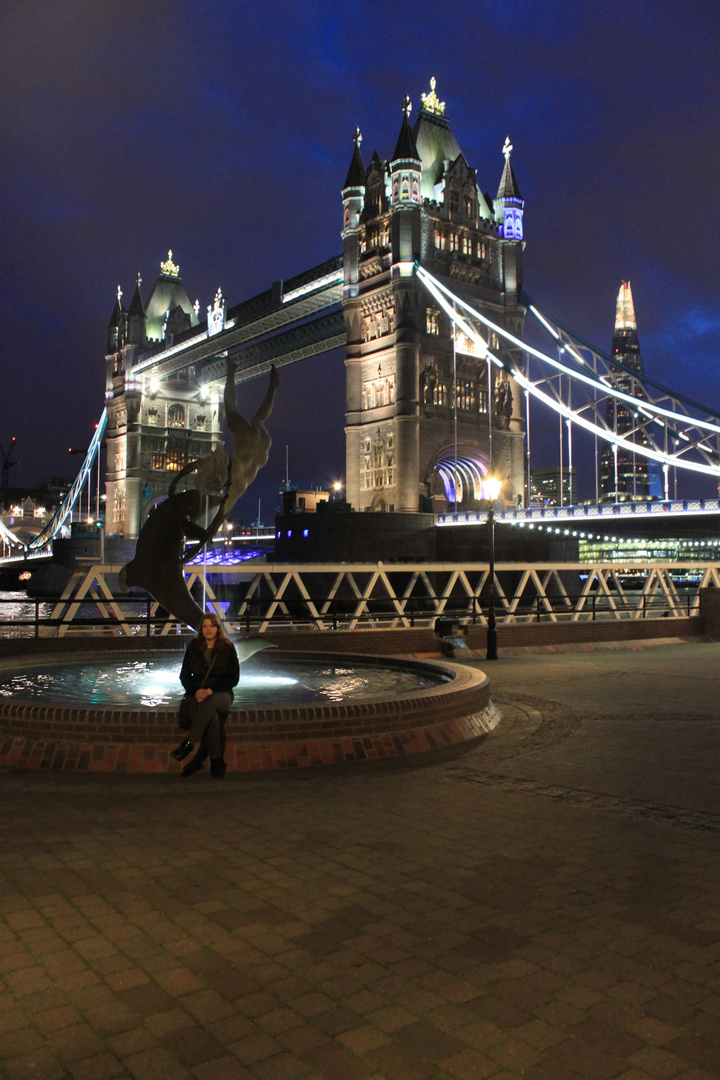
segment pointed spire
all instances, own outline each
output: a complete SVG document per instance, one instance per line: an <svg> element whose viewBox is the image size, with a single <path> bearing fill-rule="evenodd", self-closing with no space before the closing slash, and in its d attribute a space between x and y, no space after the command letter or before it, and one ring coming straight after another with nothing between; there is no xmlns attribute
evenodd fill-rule
<svg viewBox="0 0 720 1080"><path fill-rule="evenodd" d="M507 198L521 199L520 193L511 163L511 155L513 148L508 135L505 141L502 152L505 158L505 163L496 199Z"/></svg>
<svg viewBox="0 0 720 1080"><path fill-rule="evenodd" d="M122 317L123 311L121 303L122 289L118 284L116 296L116 299L108 329L119 327Z"/></svg>
<svg viewBox="0 0 720 1080"><path fill-rule="evenodd" d="M132 301L127 316L127 343L141 345L146 344L146 314L140 290L142 279L138 271L136 286Z"/></svg>
<svg viewBox="0 0 720 1080"><path fill-rule="evenodd" d="M629 280L621 284L618 294L616 306L616 311L615 330L637 330L637 326L631 289Z"/></svg>
<svg viewBox="0 0 720 1080"><path fill-rule="evenodd" d="M135 292L128 312L129 316L137 316L145 318L145 308L142 299L140 288L142 281L140 272L138 272L137 276Z"/></svg>
<svg viewBox="0 0 720 1080"><path fill-rule="evenodd" d="M421 160L419 156L415 140L410 126L409 117L412 107L410 99L406 94L403 104L403 120L401 130L392 160L395 161L399 159L407 160L412 159L419 162Z"/></svg>
<svg viewBox="0 0 720 1080"><path fill-rule="evenodd" d="M364 188L366 180L366 172L360 151L360 147L362 140L362 135L359 127L356 127L353 138L355 144L355 148L343 190L352 187L360 187Z"/></svg>

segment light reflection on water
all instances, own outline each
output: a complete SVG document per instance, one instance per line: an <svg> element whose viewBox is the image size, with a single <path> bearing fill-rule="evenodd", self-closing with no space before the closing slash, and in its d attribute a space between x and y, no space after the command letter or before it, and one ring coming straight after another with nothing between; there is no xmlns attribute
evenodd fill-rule
<svg viewBox="0 0 720 1080"><path fill-rule="evenodd" d="M147 660L103 660L43 664L16 674L0 674L0 697L43 700L49 703L158 708L176 706L183 692L179 680L181 655ZM321 663L282 661L269 666L250 661L241 666L241 679L235 690L235 708L290 704L307 705L338 702L355 697L376 695L386 698L435 685L445 680L413 671L368 665L352 667Z"/></svg>

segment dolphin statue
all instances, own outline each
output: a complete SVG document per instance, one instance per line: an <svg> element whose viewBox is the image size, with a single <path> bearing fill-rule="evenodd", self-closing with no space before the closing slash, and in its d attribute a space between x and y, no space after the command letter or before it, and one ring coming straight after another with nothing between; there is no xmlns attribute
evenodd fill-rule
<svg viewBox="0 0 720 1080"><path fill-rule="evenodd" d="M194 539L203 543L212 535L214 522L206 531L194 519L200 516L204 507L204 496L196 490L188 490L177 494L173 493L163 502L154 508L140 531L133 560L120 569L117 581L124 592L131 587L142 587L165 609L178 620L198 630L206 613L193 599L187 587L184 575L185 539ZM260 638L235 640L239 662L243 662L259 651L276 646Z"/></svg>

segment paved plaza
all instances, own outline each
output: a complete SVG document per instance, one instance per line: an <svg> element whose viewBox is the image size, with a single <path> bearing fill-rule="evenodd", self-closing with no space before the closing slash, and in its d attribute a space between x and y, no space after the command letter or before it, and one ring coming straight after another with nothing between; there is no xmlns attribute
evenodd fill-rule
<svg viewBox="0 0 720 1080"><path fill-rule="evenodd" d="M158 776L124 777L4 772L0 774L0 1072L11 1080L102 1080L123 1076L142 1080L296 1080L511 1080L716 1080L720 1075L720 729L717 692L720 644L670 640L650 645L516 652L486 666L504 720L483 743L464 756L414 769L344 770L260 779Z"/></svg>

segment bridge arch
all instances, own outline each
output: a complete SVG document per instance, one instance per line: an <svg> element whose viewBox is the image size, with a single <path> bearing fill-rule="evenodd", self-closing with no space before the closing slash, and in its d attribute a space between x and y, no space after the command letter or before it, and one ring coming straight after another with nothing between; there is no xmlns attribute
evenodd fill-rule
<svg viewBox="0 0 720 1080"><path fill-rule="evenodd" d="M466 509L475 505L484 498L483 481L489 470L490 464L488 457L473 444L465 440L458 442L457 449L454 444L448 444L439 449L432 458L425 479L428 495L435 498L445 499L449 507L455 505L457 494L457 505Z"/></svg>

